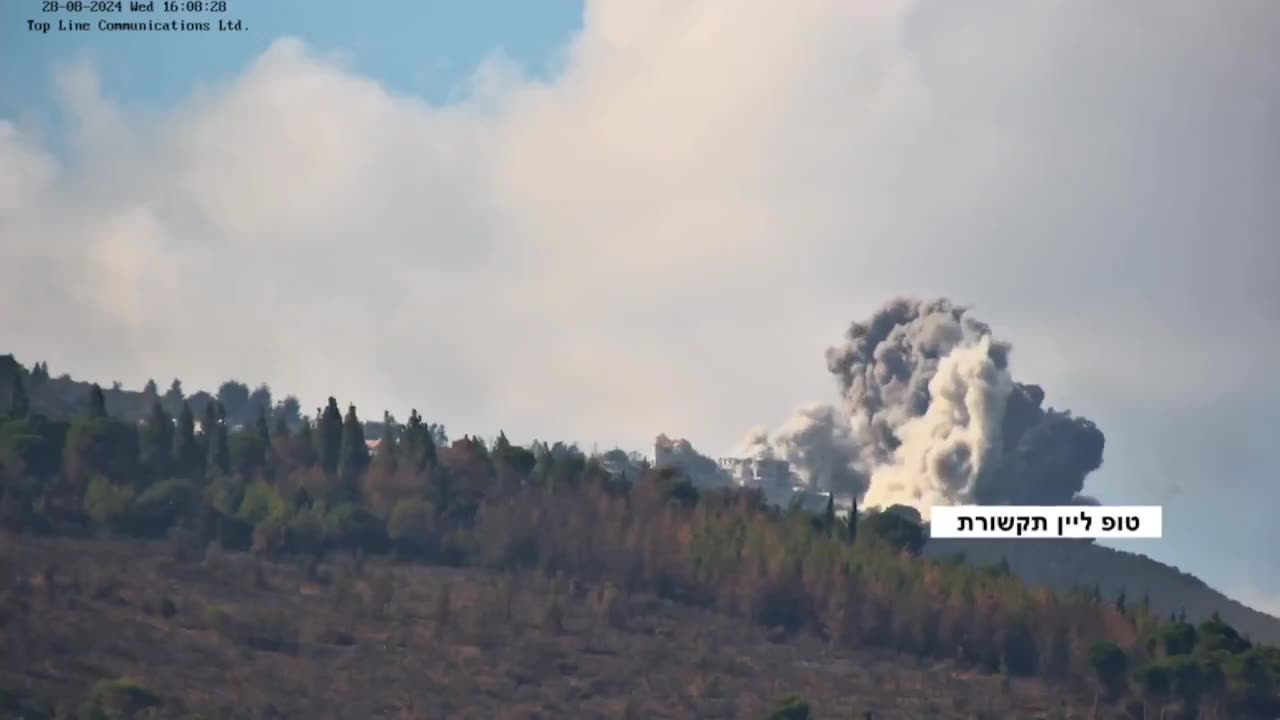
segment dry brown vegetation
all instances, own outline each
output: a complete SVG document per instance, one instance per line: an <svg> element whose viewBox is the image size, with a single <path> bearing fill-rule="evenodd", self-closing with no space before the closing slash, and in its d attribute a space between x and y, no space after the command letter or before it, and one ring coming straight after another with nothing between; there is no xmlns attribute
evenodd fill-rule
<svg viewBox="0 0 1280 720"><path fill-rule="evenodd" d="M236 718L760 718L776 698L793 693L807 699L821 718L1006 718L1091 718L1092 694L1034 680L956 672L951 665L888 652L837 648L807 633L787 634L694 607L545 575L409 565L345 556L330 562L277 563L216 548L195 552L171 542L50 540L10 535L0 541L0 684L11 712L20 705L68 711L94 694L132 697L134 716Z"/></svg>

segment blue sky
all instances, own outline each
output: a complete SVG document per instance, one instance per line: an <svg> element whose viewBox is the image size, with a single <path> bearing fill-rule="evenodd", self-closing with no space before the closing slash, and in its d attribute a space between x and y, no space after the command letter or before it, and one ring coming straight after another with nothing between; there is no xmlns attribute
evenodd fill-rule
<svg viewBox="0 0 1280 720"><path fill-rule="evenodd" d="M1049 404L1095 419L1108 437L1104 464L1085 488L1110 504L1167 504L1166 542L1129 544L1255 604L1280 612L1280 570L1249 548L1280 547L1280 531L1263 510L1280 504L1280 466L1271 447L1280 401L1272 375L1280 341L1276 185L1280 4L1239 0L1229 13L1198 0L1140 3L1118 13L1107 0L1060 3L807 3L783 13L771 2L352 2L348 0L230 0L247 32L198 34L27 33L35 0L0 0L0 307L34 306L32 314L0 316L0 334L22 360L47 359L54 371L134 385L179 374L189 387L211 386L230 376L300 394L306 407L334 393L376 413L416 405L456 430L644 449L659 431L686 436L711 455L730 449L751 426L778 427L800 404L836 400L822 352L894 294L943 295L969 305L1014 347L1014 379L1045 385ZM472 73L497 51L521 69L476 92Z"/></svg>
<svg viewBox="0 0 1280 720"><path fill-rule="evenodd" d="M215 84L236 73L280 36L298 36L317 47L348 53L353 69L376 78L394 90L443 102L482 59L499 50L536 76L545 76L554 65L556 52L581 25L582 3L578 0L548 0L536 2L460 2L392 0L371 5L343 0L289 0L229 3L228 17L243 17L247 30L237 33L162 33L140 35L99 33L29 33L26 19L43 19L38 2L18 0L0 3L0 46L5 62L0 63L0 118L39 113L41 123L56 120L52 70L78 58L89 58L98 66L104 93L125 102L165 106L191 93L193 84ZM128 18L164 17L126 14Z"/></svg>

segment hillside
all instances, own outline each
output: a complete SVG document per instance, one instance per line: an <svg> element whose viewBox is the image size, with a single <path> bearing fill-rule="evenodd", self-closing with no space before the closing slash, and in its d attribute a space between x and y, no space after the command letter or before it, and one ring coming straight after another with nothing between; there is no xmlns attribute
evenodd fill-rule
<svg viewBox="0 0 1280 720"><path fill-rule="evenodd" d="M1184 613L1193 622L1204 621L1215 613L1255 641L1280 646L1280 619L1250 608L1213 589L1195 577L1145 556L1087 542L1067 541L941 540L931 540L925 547L924 556L942 560L960 553L973 565L994 565L1004 559L1015 574L1027 582L1065 592L1077 587L1098 588L1104 598L1113 599L1124 593L1129 603L1138 603L1147 597L1153 610L1159 614Z"/></svg>
<svg viewBox="0 0 1280 720"><path fill-rule="evenodd" d="M66 706L89 699L97 683L102 704L123 703L120 678L128 678L151 695L134 691L136 705L157 704L168 718L196 712L207 718L760 718L774 701L792 693L808 699L817 718L872 718L1086 717L1093 695L1033 681L963 673L951 664L884 652L844 650L807 635L783 636L732 618L643 594L625 595L608 586L558 582L536 574L426 567L344 558L321 564L273 563L237 553L197 552L184 557L173 543L10 539L0 549L4 652L0 667L0 688L7 688L10 707L59 697Z"/></svg>
<svg viewBox="0 0 1280 720"><path fill-rule="evenodd" d="M779 692L805 692L844 711L839 688L881 687L919 676L915 666L1028 683L1036 697L1103 698L1103 709L1193 717L1262 718L1280 712L1280 649L1248 642L1218 616L1193 624L1134 603L1122 607L1091 591L1049 592L1002 571L920 556L926 530L901 513L869 512L846 517L771 506L755 490L699 488L675 470L650 470L631 481L617 478L570 443L513 445L501 431L492 445L468 435L448 444L417 413L371 452L354 405L343 414L335 398L295 430L287 422L232 425L221 402L209 402L198 432L188 400L174 419L157 400L142 421L114 418L99 386L91 385L79 415L64 421L33 412L19 381L0 429L0 516L19 568L0 617L15 676L9 702L30 703L25 688L67 694L72 686L145 669L154 688L104 684L105 702L160 702L167 692L191 707L206 707L224 695L206 667L239 666L266 652L281 663L233 677L239 685L269 688L252 698L269 718L281 716L275 689L321 681L300 658L307 626L343 630L339 644L382 648L334 684L328 706L383 681L362 673L385 666L395 704L365 706L382 696L347 698L355 717L383 716L407 702L405 666L431 662L452 649L417 645L418 626L442 596L399 587L437 588L455 572L461 587L525 587L556 636L565 608L595 593L606 617L670 612L681 618L656 640L681 653L699 626L726 623L745 641L761 632L802 645L813 678L879 657L892 658L879 681L841 675L828 690L784 676L795 689L768 684L780 656L755 644L739 651L759 664L742 678L762 704ZM483 652L459 650L477 663L448 671L436 690L482 714L525 701L495 685L480 685ZM614 668L538 701L562 716L592 683L634 682L650 670L628 644L616 664L575 656L568 667ZM183 558L204 556L206 575L151 555L165 537ZM404 598L396 623L349 631L370 611L382 623L395 596ZM228 556L255 587L243 598L221 573ZM937 706L968 714L966 690L938 696ZM543 652L519 635L500 647L510 657ZM470 620L486 633L510 624L503 602L501 619L485 613ZM944 672L893 696L949 685ZM883 708L907 717L942 716L942 709ZM343 563L369 561L379 572L367 579ZM642 716L690 716L687 709L637 711ZM536 575L566 578L555 589L527 580ZM92 663L98 646L122 660ZM544 665L574 676L553 653ZM237 647L228 661L217 653L228 641ZM668 688L652 692L676 709ZM324 668L338 657L317 649ZM670 660L685 683L688 667Z"/></svg>

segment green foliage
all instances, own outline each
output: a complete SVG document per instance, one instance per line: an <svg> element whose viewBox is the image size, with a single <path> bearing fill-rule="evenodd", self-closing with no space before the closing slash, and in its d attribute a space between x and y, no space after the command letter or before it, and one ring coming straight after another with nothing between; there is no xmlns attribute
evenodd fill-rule
<svg viewBox="0 0 1280 720"><path fill-rule="evenodd" d="M777 702L771 711L764 720L809 720L813 717L810 704L798 696L791 695L783 698Z"/></svg>
<svg viewBox="0 0 1280 720"><path fill-rule="evenodd" d="M94 688L89 702L92 710L99 710L108 718L117 718L134 717L147 710L161 705L160 697L134 679L128 678L121 679L100 681Z"/></svg>
<svg viewBox="0 0 1280 720"><path fill-rule="evenodd" d="M173 420L157 399L153 404L150 413L140 434L141 463L155 476L163 476L168 468L174 440L174 425Z"/></svg>
<svg viewBox="0 0 1280 720"><path fill-rule="evenodd" d="M354 482L369 466L370 458L362 424L359 420L354 405L350 405L342 426L341 451L339 469L339 477L349 483Z"/></svg>
<svg viewBox="0 0 1280 720"><path fill-rule="evenodd" d="M133 500L130 512L132 525L139 534L151 536L159 536L173 526L180 518L193 515L198 508L201 500L200 492L190 481L178 479L169 479L155 483L142 492Z"/></svg>
<svg viewBox="0 0 1280 720"><path fill-rule="evenodd" d="M245 491L238 510L238 516L249 523L256 524L267 522L284 525L288 520L289 506L273 486L263 481L259 480L248 485Z"/></svg>
<svg viewBox="0 0 1280 720"><path fill-rule="evenodd" d="M1123 650L1113 642L1098 640L1090 647L1088 659L1090 667L1096 678L1104 689L1113 694L1119 695L1123 690L1129 662L1127 656Z"/></svg>
<svg viewBox="0 0 1280 720"><path fill-rule="evenodd" d="M48 478L56 473L61 463L61 457L67 431L66 424L50 422L40 415L30 417L0 421L0 464L9 468L19 475L29 475L41 478Z"/></svg>
<svg viewBox="0 0 1280 720"><path fill-rule="evenodd" d="M927 539L921 526L895 512L884 511L867 513L860 521L860 535L868 540L881 542L898 551L918 556Z"/></svg>
<svg viewBox="0 0 1280 720"><path fill-rule="evenodd" d="M224 516L231 516L237 513L243 501L245 489L243 484L239 480L226 476L214 478L206 486L204 492L204 503Z"/></svg>
<svg viewBox="0 0 1280 720"><path fill-rule="evenodd" d="M207 414L204 432L206 440L206 476L211 477L228 474L231 470L231 464L230 447L225 409L219 403L214 406L216 414L212 418Z"/></svg>
<svg viewBox="0 0 1280 720"><path fill-rule="evenodd" d="M1134 678L1142 693L1150 697L1164 697L1170 692L1172 685L1171 675L1167 666L1159 663L1152 663L1138 669L1135 673Z"/></svg>
<svg viewBox="0 0 1280 720"><path fill-rule="evenodd" d="M415 498L407 498L397 502L393 509L388 522L388 532L390 539L399 553L411 555L427 553L431 546L435 514L434 508L424 500Z"/></svg>
<svg viewBox="0 0 1280 720"><path fill-rule="evenodd" d="M1251 645L1249 641L1241 636L1234 628L1222 621L1220 617L1215 613L1211 618L1201 623L1198 629L1198 648L1205 652L1219 651L1232 654L1243 653L1250 649Z"/></svg>
<svg viewBox="0 0 1280 720"><path fill-rule="evenodd" d="M386 529L382 521L366 509L352 503L339 503L329 510L325 517L325 536L337 547L363 550L373 552L384 552L388 544Z"/></svg>
<svg viewBox="0 0 1280 720"><path fill-rule="evenodd" d="M181 521L194 540L219 547L321 554L335 550L397 554L447 563L511 568L538 567L702 605L782 628L820 632L832 642L891 648L1012 674L1093 672L1112 695L1126 692L1130 677L1146 695L1173 697L1190 707L1209 701L1232 717L1274 708L1280 678L1280 650L1256 648L1218 617L1194 627L1181 622L1159 623L1148 612L1128 609L1128 623L1096 592L1053 597L1024 585L1010 572L918 558L926 539L917 517L903 507L836 520L832 499L822 513L782 512L765 504L759 493L730 489L700 490L680 474L647 470L632 482L618 483L572 444L516 446L501 432L489 450L479 438L465 437L442 450L443 428L425 423L415 410L402 430L384 413L384 436L371 470L363 429L352 407L344 421L334 400L291 436L288 422L269 435L264 407L256 403L257 422L229 438L225 417L216 402L195 401L207 419L202 435L195 435L192 409L178 390L174 404L154 403L142 428L103 415L82 417L65 426L36 416L0 422L0 487L5 513L29 512L48 526L64 516L141 536L158 536ZM179 416L168 441L163 434L171 410Z"/></svg>
<svg viewBox="0 0 1280 720"><path fill-rule="evenodd" d="M133 492L131 488L113 483L104 475L95 475L88 484L84 499L84 508L86 513L94 522L103 527L114 527L124 519L130 507L133 496Z"/></svg>
<svg viewBox="0 0 1280 720"><path fill-rule="evenodd" d="M1195 626L1184 622L1174 622L1167 625L1162 629L1161 638L1165 654L1169 656L1187 655L1191 653L1197 645L1198 635Z"/></svg>
<svg viewBox="0 0 1280 720"><path fill-rule="evenodd" d="M191 479L195 477L200 457L200 450L195 438L195 429L194 416L189 402L182 401L175 428L171 457L173 471L181 477ZM177 391L180 395L180 384Z"/></svg>
<svg viewBox="0 0 1280 720"><path fill-rule="evenodd" d="M233 380L228 380L221 385L217 392L217 401L223 407L226 416L236 420L243 420L249 408L250 392L248 386L243 383Z"/></svg>
<svg viewBox="0 0 1280 720"><path fill-rule="evenodd" d="M137 477L139 456L137 432L133 426L104 416L81 417L73 421L68 429L64 450L64 472L73 483L86 483L94 474L101 474L116 482L134 481Z"/></svg>
<svg viewBox="0 0 1280 720"><path fill-rule="evenodd" d="M241 429L231 434L229 438L229 465L234 472L241 477L246 479L252 477L254 473L265 468L269 446L264 445L256 428L254 429Z"/></svg>
<svg viewBox="0 0 1280 720"><path fill-rule="evenodd" d="M327 407L318 415L319 446L319 454L322 468L328 473L338 473L341 455L343 438L343 419L335 398L330 396Z"/></svg>

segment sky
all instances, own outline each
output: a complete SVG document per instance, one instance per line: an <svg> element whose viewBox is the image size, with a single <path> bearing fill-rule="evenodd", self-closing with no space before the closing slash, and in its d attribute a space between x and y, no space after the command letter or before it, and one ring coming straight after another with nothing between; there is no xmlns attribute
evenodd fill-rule
<svg viewBox="0 0 1280 720"><path fill-rule="evenodd" d="M659 432L685 437L711 455L730 449L748 428L780 424L797 405L838 400L822 353L893 296L946 297L968 305L1011 345L1014 379L1044 385L1048 404L1092 418L1107 435L1104 464L1084 490L1109 504L1163 504L1165 540L1125 543L1275 615L1280 613L1279 527L1269 513L1280 501L1275 435L1280 426L1280 132L1280 4L1265 0L1135 0L818 1L692 0L484 3L332 2L228 3L246 31L203 35L35 34L25 29L39 2L0 2L0 350L74 376L140 387L149 378L210 389L229 377L299 395L308 408L332 394L372 417L416 409L453 431L646 450Z"/></svg>

